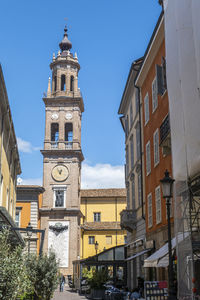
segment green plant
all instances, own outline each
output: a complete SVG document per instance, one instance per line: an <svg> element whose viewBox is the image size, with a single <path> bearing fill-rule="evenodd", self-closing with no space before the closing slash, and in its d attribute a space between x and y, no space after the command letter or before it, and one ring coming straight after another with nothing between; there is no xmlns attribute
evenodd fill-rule
<svg viewBox="0 0 200 300"><path fill-rule="evenodd" d="M103 270L97 270L92 273L92 277L90 278L88 278L89 286L90 284L91 289L100 289L104 288L104 285L108 279L108 272L106 270L102 269Z"/></svg>
<svg viewBox="0 0 200 300"><path fill-rule="evenodd" d="M9 230L4 229L6 230L0 231L0 299L9 300L13 300L17 299L19 295L29 292L31 292L31 283L28 277L27 272L25 265L25 259L22 250L21 246L15 246L11 245L10 240L10 234Z"/></svg>
<svg viewBox="0 0 200 300"><path fill-rule="evenodd" d="M28 274L29 280L32 282L34 294L34 300L50 300L53 294L53 293L57 287L58 281L58 265L56 261L56 258L54 253L50 252L49 255L43 254L45 255L39 256L35 255L31 255L27 257L26 266Z"/></svg>

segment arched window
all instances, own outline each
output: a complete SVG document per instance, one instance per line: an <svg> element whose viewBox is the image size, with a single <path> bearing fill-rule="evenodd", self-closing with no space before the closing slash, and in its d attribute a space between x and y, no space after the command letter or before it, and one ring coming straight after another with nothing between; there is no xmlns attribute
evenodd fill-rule
<svg viewBox="0 0 200 300"><path fill-rule="evenodd" d="M74 91L74 76L71 76L70 79L70 91Z"/></svg>
<svg viewBox="0 0 200 300"><path fill-rule="evenodd" d="M57 142L59 139L59 124L57 123L52 123L51 126L51 141L53 141Z"/></svg>
<svg viewBox="0 0 200 300"><path fill-rule="evenodd" d="M71 123L66 123L65 126L65 141L68 142L72 142L73 140L73 124Z"/></svg>
<svg viewBox="0 0 200 300"><path fill-rule="evenodd" d="M58 90L57 89L57 76L54 76L54 91Z"/></svg>
<svg viewBox="0 0 200 300"><path fill-rule="evenodd" d="M65 75L63 75L65 74L61 75L61 91L65 91Z"/></svg>

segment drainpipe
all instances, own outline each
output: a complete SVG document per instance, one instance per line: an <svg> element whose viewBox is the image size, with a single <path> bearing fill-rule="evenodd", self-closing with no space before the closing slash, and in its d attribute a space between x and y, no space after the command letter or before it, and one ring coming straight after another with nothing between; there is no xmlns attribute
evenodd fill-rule
<svg viewBox="0 0 200 300"><path fill-rule="evenodd" d="M143 192L143 166L142 149L142 132L141 115L141 108L140 93L140 89L139 87L135 85L135 88L137 88L139 100L139 114L140 130L140 148L141 158L140 156L141 164L141 192L142 208L142 217L145 221L144 207ZM138 69L135 69L133 70L138 71Z"/></svg>

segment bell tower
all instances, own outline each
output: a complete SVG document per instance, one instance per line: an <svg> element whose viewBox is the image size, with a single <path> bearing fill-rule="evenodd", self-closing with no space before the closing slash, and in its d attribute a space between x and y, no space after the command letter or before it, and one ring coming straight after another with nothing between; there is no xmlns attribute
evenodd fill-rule
<svg viewBox="0 0 200 300"><path fill-rule="evenodd" d="M72 274L72 261L77 260L79 256L80 240L80 218L81 214L80 209L80 179L81 163L84 159L81 148L81 119L84 106L82 96L78 84L78 74L80 67L76 53L73 55L71 51L72 45L68 38L67 29L65 26L63 39L59 45L60 47L57 56L53 55L53 59L50 65L52 72L52 78L49 78L47 94L43 99L45 106L45 129L44 148L41 152L43 156L43 186L45 189L42 206L40 210L41 216L41 228L46 230L45 234L44 249L45 252L52 250L56 253L61 271L65 274Z"/></svg>

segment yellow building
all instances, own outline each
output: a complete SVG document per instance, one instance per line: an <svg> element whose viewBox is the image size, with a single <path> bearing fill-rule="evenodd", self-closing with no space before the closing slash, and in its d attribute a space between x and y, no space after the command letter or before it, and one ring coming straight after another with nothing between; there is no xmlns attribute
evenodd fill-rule
<svg viewBox="0 0 200 300"><path fill-rule="evenodd" d="M81 227L81 252L80 250L81 258L86 258L94 255L106 249L116 246L123 245L126 241L126 230L121 230L120 223L120 213L126 206L126 194L125 189L90 189L86 190L81 190L81 210L83 217Z"/></svg>
<svg viewBox="0 0 200 300"><path fill-rule="evenodd" d="M34 229L40 229L40 220L39 209L41 208L42 202L42 193L44 192L44 188L42 186L32 185L18 185L17 188L17 192L16 213L15 220L16 226L23 228L26 228L30 223L30 226ZM33 233L30 240L30 252L34 253L39 251L40 234ZM25 241L28 241L28 237L26 232L21 232L22 235ZM28 247L28 242L26 246Z"/></svg>
<svg viewBox="0 0 200 300"><path fill-rule="evenodd" d="M13 227L15 226L14 220L15 218L16 196L16 183L17 177L21 172L21 170L16 138L10 108L7 93L1 65L0 66L0 223L7 224ZM16 239L21 242L22 242L19 232L14 233Z"/></svg>

